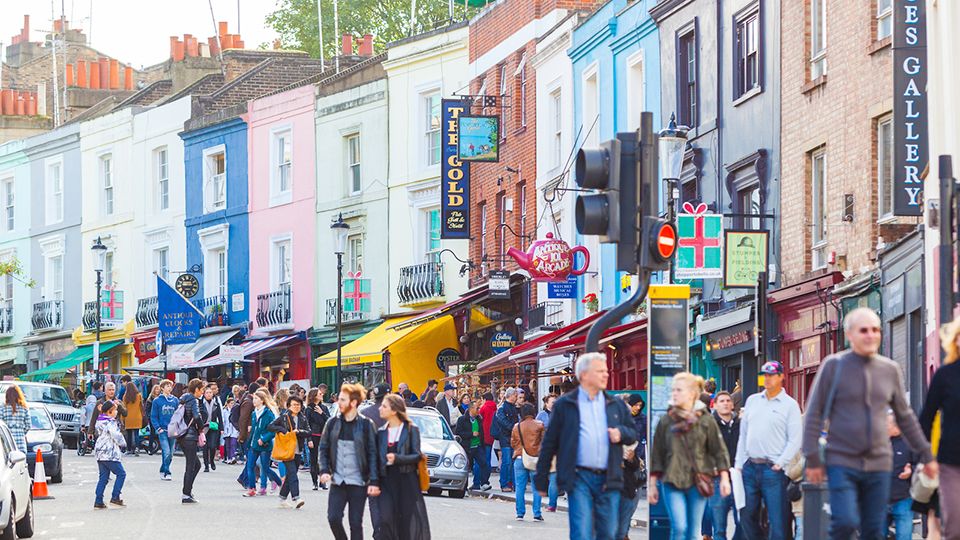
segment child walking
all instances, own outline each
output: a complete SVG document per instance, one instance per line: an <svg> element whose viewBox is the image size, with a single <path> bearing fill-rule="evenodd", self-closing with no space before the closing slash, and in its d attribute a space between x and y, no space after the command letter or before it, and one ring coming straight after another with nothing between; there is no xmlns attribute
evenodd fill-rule
<svg viewBox="0 0 960 540"><path fill-rule="evenodd" d="M239 432L237 428L229 421L233 407L237 406L233 397L229 397L227 401L223 415L225 419L223 432L224 440L224 457L223 462L229 464L235 464L237 457L237 443Z"/></svg>
<svg viewBox="0 0 960 540"><path fill-rule="evenodd" d="M99 468L99 480L96 487L95 509L103 509L107 508L103 501L106 487L112 473L115 478L110 504L121 507L126 506L120 497L126 474L121 462L121 458L126 442L125 438L116 421L117 408L114 402L105 400L101 406L101 412L96 421L96 441L94 450Z"/></svg>

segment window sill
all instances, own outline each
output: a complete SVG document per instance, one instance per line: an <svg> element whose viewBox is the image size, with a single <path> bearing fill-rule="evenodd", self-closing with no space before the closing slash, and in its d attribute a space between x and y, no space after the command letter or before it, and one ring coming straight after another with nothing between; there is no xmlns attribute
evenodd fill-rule
<svg viewBox="0 0 960 540"><path fill-rule="evenodd" d="M892 36L888 36L882 39L873 41L867 48L867 54L872 55L884 49L891 47L892 43Z"/></svg>
<svg viewBox="0 0 960 540"><path fill-rule="evenodd" d="M877 221L878 226L893 225L899 224L898 216L894 215L888 215L881 217Z"/></svg>
<svg viewBox="0 0 960 540"><path fill-rule="evenodd" d="M801 93L806 94L820 87L825 85L827 82L827 75L823 74L817 78L808 82L801 87Z"/></svg>
<svg viewBox="0 0 960 540"><path fill-rule="evenodd" d="M292 201L292 191L286 191L288 192L279 193L271 196L268 204L270 208L291 203Z"/></svg>
<svg viewBox="0 0 960 540"><path fill-rule="evenodd" d="M732 103L734 107L741 105L755 96L756 96L764 92L762 86L758 86L748 91L737 98Z"/></svg>

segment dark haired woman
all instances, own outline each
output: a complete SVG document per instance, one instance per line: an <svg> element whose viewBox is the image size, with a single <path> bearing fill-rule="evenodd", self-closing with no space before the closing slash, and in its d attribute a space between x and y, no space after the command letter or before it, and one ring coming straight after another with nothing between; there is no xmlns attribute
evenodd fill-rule
<svg viewBox="0 0 960 540"><path fill-rule="evenodd" d="M181 449L185 457L186 463L183 482L182 499L182 504L190 504L199 502L193 497L192 489L195 479L201 468L200 461L197 454L201 439L205 431L201 423L198 400L204 389L204 384L200 379L194 378L187 385L180 399L180 406L184 407L183 419L187 427L186 431L178 440Z"/></svg>
<svg viewBox="0 0 960 540"><path fill-rule="evenodd" d="M27 449L26 434L30 427L30 422L27 404L24 396L19 388L15 384L6 390L5 397L5 402L2 408L0 408L0 420L6 423L12 435L17 449L27 454Z"/></svg>
<svg viewBox="0 0 960 540"><path fill-rule="evenodd" d="M308 394L306 408L306 415L309 426L310 434L308 440L310 468L313 490L323 489L327 489L326 485L319 484L319 450L320 440L325 426L330 417L329 412L323 404L323 392L318 388L312 388Z"/></svg>
<svg viewBox="0 0 960 540"><path fill-rule="evenodd" d="M386 395L380 406L380 415L386 422L378 433L378 444L381 484L379 503L381 518L379 538L390 540L429 540L430 532L426 510L419 484L418 465L421 458L420 435L419 428L407 417L405 401L398 394Z"/></svg>
<svg viewBox="0 0 960 540"><path fill-rule="evenodd" d="M297 437L297 447L291 459L282 462L285 472L280 490L280 508L302 508L304 504L300 497L298 473L300 464L300 458L303 448L303 441L310 433L308 421L303 411L303 401L298 395L291 395L287 398L284 411L268 426L269 431L276 433L295 433ZM293 499L290 503L287 499L288 495Z"/></svg>
<svg viewBox="0 0 960 540"><path fill-rule="evenodd" d="M220 435L223 429L224 419L221 403L215 394L212 385L208 385L203 391L202 398L199 403L200 417L200 424L206 432L205 441L202 452L204 468L204 472L209 472L210 469L216 470L216 460L220 445Z"/></svg>
<svg viewBox="0 0 960 540"><path fill-rule="evenodd" d="M143 399L136 385L132 381L126 383L124 393L123 400L127 413L123 420L124 430L126 442L126 453L129 455L138 455L139 432L143 425Z"/></svg>

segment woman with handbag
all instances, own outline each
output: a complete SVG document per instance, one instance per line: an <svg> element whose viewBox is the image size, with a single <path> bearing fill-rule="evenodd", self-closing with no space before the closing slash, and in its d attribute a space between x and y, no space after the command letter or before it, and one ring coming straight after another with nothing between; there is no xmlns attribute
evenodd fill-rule
<svg viewBox="0 0 960 540"><path fill-rule="evenodd" d="M221 405L214 392L213 385L208 385L204 390L199 406L200 412L200 421L205 430L206 439L202 449L204 472L209 472L211 468L216 471L216 461L220 444L220 435L223 428L224 418Z"/></svg>
<svg viewBox="0 0 960 540"><path fill-rule="evenodd" d="M377 433L381 490L378 503L380 511L379 531L375 531L374 537L383 540L430 540L430 529L426 509L422 494L419 468L422 457L419 428L407 417L405 400L397 394L385 395L378 413L386 422Z"/></svg>
<svg viewBox="0 0 960 540"><path fill-rule="evenodd" d="M266 496L266 483L269 476L274 485L278 485L282 480L270 466L274 435L267 427L276 419L275 405L271 396L265 389L261 388L255 392L252 399L254 408L251 414L250 433L247 440L250 447L249 454L246 465L248 491L243 494L244 497ZM254 469L259 465L260 471L260 491L255 490L257 477Z"/></svg>
<svg viewBox="0 0 960 540"><path fill-rule="evenodd" d="M514 426L511 436L511 446L515 457L513 465L516 490L516 521L523 521L525 513L525 493L528 482L533 493L533 519L537 522L544 521L541 512L541 494L533 487L533 478L545 430L543 423L535 419L537 413L536 408L532 403L524 403L520 410L521 421Z"/></svg>
<svg viewBox="0 0 960 540"><path fill-rule="evenodd" d="M670 408L657 425L652 444L648 498L649 504L655 504L660 500L658 484L663 491L665 504L671 523L671 540L696 540L700 538L700 525L707 499L713 494L714 478L719 475L720 494L725 497L732 491L729 477L730 459L716 422L705 405L698 399L700 394L698 378L687 371L673 376Z"/></svg>
<svg viewBox="0 0 960 540"><path fill-rule="evenodd" d="M280 490L280 508L302 508L304 504L300 497L298 473L300 464L300 458L303 448L303 441L309 433L308 422L303 411L303 400L298 396L290 394L285 404L285 410L268 427L269 431L275 433L274 444L271 457L284 465L285 473ZM287 499L288 495L292 498L290 503Z"/></svg>
<svg viewBox="0 0 960 540"><path fill-rule="evenodd" d="M188 384L179 401L180 405L183 409L183 420L186 425L186 429L182 436L177 441L183 453L186 463L183 480L182 499L182 504L192 504L198 502L193 495L193 484L201 467L197 449L204 444L205 430L201 424L198 401L204 389L204 384L199 378L193 378Z"/></svg>

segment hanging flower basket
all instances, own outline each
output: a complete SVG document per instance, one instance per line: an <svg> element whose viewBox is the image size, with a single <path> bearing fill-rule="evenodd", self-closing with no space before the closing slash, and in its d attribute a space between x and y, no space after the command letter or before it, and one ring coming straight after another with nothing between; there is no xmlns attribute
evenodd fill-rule
<svg viewBox="0 0 960 540"><path fill-rule="evenodd" d="M599 301L597 295L594 293L588 293L582 300L582 302L585 306L586 310L592 313L597 313L599 306Z"/></svg>

